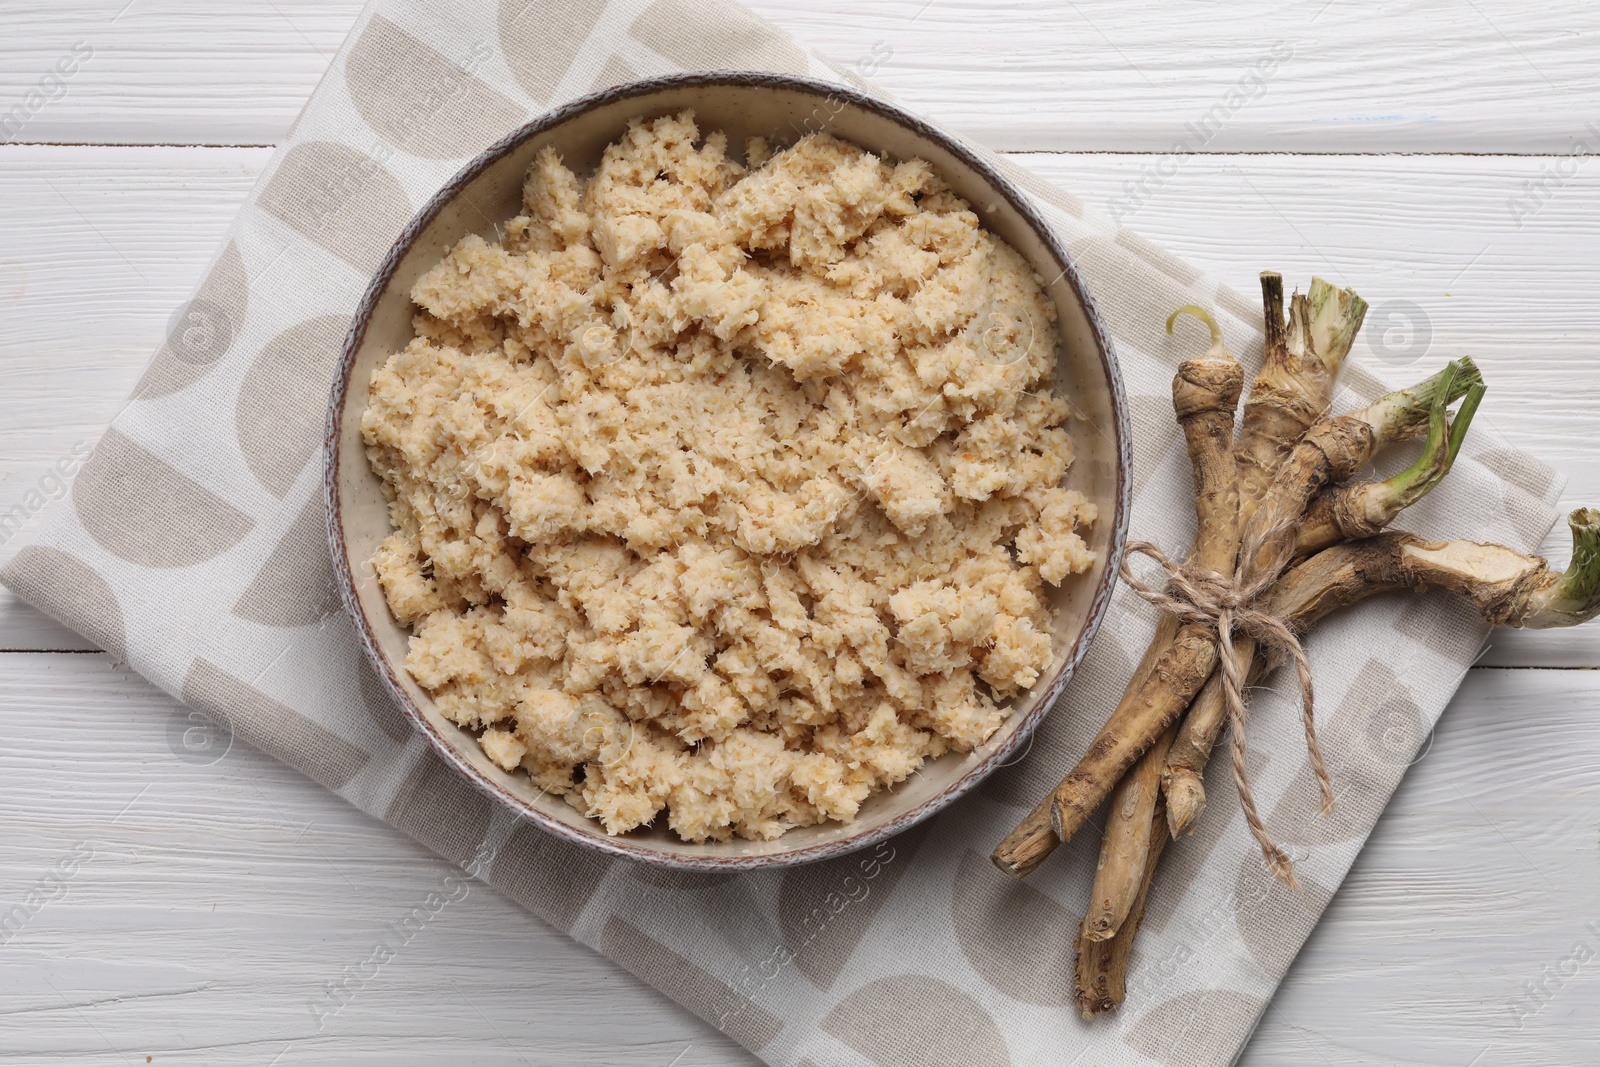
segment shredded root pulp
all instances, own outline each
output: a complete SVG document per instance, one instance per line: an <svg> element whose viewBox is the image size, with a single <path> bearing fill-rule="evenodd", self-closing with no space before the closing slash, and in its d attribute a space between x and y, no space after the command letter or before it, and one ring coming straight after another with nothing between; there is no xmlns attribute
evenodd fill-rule
<svg viewBox="0 0 1600 1067"><path fill-rule="evenodd" d="M1059 485L1072 458L1065 403L1052 395L1057 330L1038 276L919 160L895 165L817 133L776 154L758 140L745 145L748 170L686 113L631 125L584 184L546 149L526 179L524 208L498 244L468 236L414 286L416 339L374 373L362 425L371 463L387 484L395 530L373 559L391 610L414 630L406 667L453 721L477 731L487 756L621 833L666 815L684 840L772 839L791 827L853 818L866 797L908 777L924 760L984 743L1009 714L1004 701L1035 682L1053 661L1047 590L1093 561L1077 530L1095 518L1092 504Z"/></svg>

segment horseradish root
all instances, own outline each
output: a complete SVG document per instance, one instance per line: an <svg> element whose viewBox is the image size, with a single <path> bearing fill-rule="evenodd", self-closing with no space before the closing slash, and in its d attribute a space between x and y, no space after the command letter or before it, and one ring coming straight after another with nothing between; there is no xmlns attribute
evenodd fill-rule
<svg viewBox="0 0 1600 1067"><path fill-rule="evenodd" d="M1553 569L1546 559L1497 544L1467 541L1433 542L1404 531L1388 531L1363 540L1346 542L1324 550L1287 571L1270 592L1266 609L1302 632L1330 613L1387 591L1443 589L1462 594L1486 621L1500 627L1549 628L1579 625L1600 615L1600 508L1579 508L1567 518L1573 541L1572 559L1564 570Z"/></svg>
<svg viewBox="0 0 1600 1067"><path fill-rule="evenodd" d="M1453 420L1446 417L1446 406L1454 389L1447 384L1438 394L1429 415L1429 429L1419 460L1408 469L1386 480L1357 482L1330 487L1313 501L1296 530L1295 557L1301 559L1341 541L1370 537L1384 529L1403 511L1431 492L1450 470L1486 388L1479 381L1468 388ZM1169 833L1175 837L1191 832L1205 804L1203 773L1227 715L1223 678L1214 673L1194 701L1170 750L1162 782ZM1254 640L1246 635L1235 639L1234 646L1241 663L1254 664L1257 650Z"/></svg>
<svg viewBox="0 0 1600 1067"><path fill-rule="evenodd" d="M1147 673L1138 672L1084 761L1053 795L1045 798L998 846L991 858L999 868L1019 877L1027 875L1077 829L1146 750L1175 721L1215 665L1215 632L1198 625L1173 626L1164 619L1145 658L1151 664ZM1226 571L1232 567L1238 542L1236 470L1233 461L1233 419L1243 382L1243 369L1223 345L1220 331L1207 312L1197 308L1183 308L1207 324L1213 345L1205 354L1183 361L1173 381L1174 407L1190 453L1196 484L1196 565L1207 570ZM1167 320L1170 333L1179 312Z"/></svg>
<svg viewBox="0 0 1600 1067"><path fill-rule="evenodd" d="M1002 869L1021 877L1035 868L1061 842L1070 838L1141 755L1184 712L1219 660L1214 628L1192 622L1182 627L1137 691L1131 686L1076 768L1057 786L1049 812L1053 839L1041 822L1041 804L997 848L992 859ZM1327 419L1311 428L1320 437L1316 448L1297 445L1264 499L1286 511L1297 494L1295 512L1264 526L1260 538L1283 539L1314 492L1326 484L1342 458L1351 474L1365 462L1379 443L1409 435L1427 414L1442 386L1439 377L1386 397L1343 422ZM1328 378L1319 388L1331 389L1331 377L1347 352L1365 305L1352 295L1323 284L1315 310L1309 300L1294 300L1280 364L1302 370L1315 357ZM1285 548L1271 547L1283 560L1274 559L1270 576L1251 576L1263 589L1281 569L1293 547L1292 536ZM1278 487L1288 473L1296 476L1297 490L1281 493ZM1451 381L1477 378L1469 362L1470 373L1451 374ZM1264 301L1271 304L1271 276L1264 280ZM1258 511L1251 524L1262 522Z"/></svg>
<svg viewBox="0 0 1600 1067"><path fill-rule="evenodd" d="M1564 571L1553 571L1544 558L1520 553L1505 546L1464 541L1440 543L1426 541L1407 534L1398 535L1399 563L1416 584L1449 589L1465 595L1487 622L1499 626L1540 629L1578 625L1600 615L1600 509L1580 508L1570 513L1568 521L1573 541L1572 559Z"/></svg>
<svg viewBox="0 0 1600 1067"><path fill-rule="evenodd" d="M1201 319L1210 329L1212 346L1204 355L1181 362L1173 383L1174 412L1183 431L1193 471L1197 528L1192 556L1196 566L1209 571L1226 572L1234 566L1239 542L1238 518L1239 488L1233 446L1234 413L1243 385L1243 368L1224 346L1220 329L1207 311L1190 305L1173 313L1166 324L1169 334L1178 315L1189 314Z"/></svg>
<svg viewBox="0 0 1600 1067"><path fill-rule="evenodd" d="M1160 780L1168 748L1177 728L1173 726L1155 745L1151 746L1111 793L1100 856L1090 897L1090 906L1082 927L1082 938L1092 941L1105 941L1115 935L1128 917L1145 879L1150 840L1157 829L1155 815L1160 793Z"/></svg>
<svg viewBox="0 0 1600 1067"><path fill-rule="evenodd" d="M1327 489L1311 504L1297 530L1295 555L1302 558L1344 540L1355 540L1372 536L1389 526L1402 510L1411 506L1433 490L1450 470L1486 388L1480 382L1469 387L1453 420L1447 420L1444 392L1430 414L1428 433L1419 459L1409 468L1388 479L1350 483Z"/></svg>
<svg viewBox="0 0 1600 1067"><path fill-rule="evenodd" d="M1080 927L1075 972L1075 1000L1082 1018L1091 1022L1097 1013L1114 1009L1125 1001L1127 968L1133 943L1142 920L1149 889L1168 840L1166 834L1154 833L1149 836L1147 850L1142 867L1143 873L1129 913L1113 936L1103 940L1091 940L1086 935L1087 921ZM1152 814L1152 822L1158 826L1162 820L1158 799L1157 811Z"/></svg>
<svg viewBox="0 0 1600 1067"><path fill-rule="evenodd" d="M1403 532L1390 532L1329 547L1287 571L1272 590L1267 609L1303 632L1327 614L1388 591L1440 588L1463 594L1490 624L1527 628L1547 628L1578 625L1600 615L1600 509L1583 508L1568 516L1573 539L1572 559L1565 571L1553 571L1546 560L1499 545L1462 541L1434 543ZM1194 797L1185 778L1176 789L1164 778L1164 806L1172 838L1189 831L1204 807L1203 787ZM1275 665L1258 656L1251 664L1248 681L1253 685ZM1186 816L1175 817L1171 805L1190 797L1197 805ZM1206 699L1220 680L1214 675L1196 702ZM1204 772L1203 758L1195 772Z"/></svg>
<svg viewBox="0 0 1600 1067"><path fill-rule="evenodd" d="M1282 277L1274 271L1260 274L1266 337L1262 369L1250 387L1235 453L1239 474L1239 520L1242 526L1251 518L1286 457L1309 428L1326 413L1339 372L1364 319L1368 304L1355 293L1314 277L1309 294L1292 296L1288 323L1284 317ZM1177 818L1187 827L1205 803L1201 774L1226 714L1222 677L1214 675L1196 699L1171 747L1163 781L1168 822ZM1251 663L1257 646L1252 636L1240 632L1232 637L1232 651L1238 663Z"/></svg>
<svg viewBox="0 0 1600 1067"><path fill-rule="evenodd" d="M1412 436L1428 423L1430 413L1442 395L1448 404L1463 397L1472 386L1481 383L1481 376L1470 358L1455 361L1439 373L1410 388L1390 393L1355 413L1325 419L1312 426L1294 448L1242 531L1239 567L1241 584L1248 588L1273 579L1289 561L1295 546L1296 528L1311 499L1326 486L1350 478L1384 445Z"/></svg>
<svg viewBox="0 0 1600 1067"><path fill-rule="evenodd" d="M1111 796L1091 897L1078 931L1074 1002L1086 1020L1125 1001L1130 950L1166 843L1194 826L1206 802L1201 777L1224 721L1230 724L1240 807L1270 869L1293 888L1293 867L1257 815L1244 770L1245 691L1286 658L1296 663L1310 762L1322 787L1324 814L1332 810L1333 792L1315 737L1310 667L1300 640L1313 623L1331 612L1388 592L1441 588L1463 596L1493 626L1572 626L1600 615L1600 508L1572 512L1573 558L1564 569L1502 545L1428 539L1386 528L1447 478L1485 392L1472 360L1456 360L1438 374L1343 416L1326 414L1334 382L1367 307L1358 297L1317 280L1307 296L1294 295L1285 318L1281 277L1265 272L1261 278L1266 327L1265 361L1254 382L1228 463L1223 460L1229 420L1218 404L1226 364L1218 330L1199 309L1184 308L1212 327L1212 350L1184 365L1174 383L1174 399L1194 468L1199 532L1182 567L1145 542L1130 542L1128 552L1151 555L1166 572L1166 586L1156 587L1121 569L1134 591L1163 610L1162 623L1119 703L1073 772L999 845L993 860L1010 874L1025 875L1086 822L1101 802ZM1386 479L1352 480L1382 448L1426 433L1419 456L1409 468Z"/></svg>
<svg viewBox="0 0 1600 1067"><path fill-rule="evenodd" d="M1243 385L1243 368L1225 347L1220 329L1206 310L1189 305L1172 314L1166 325L1170 334L1178 315L1189 314L1207 324L1213 344L1206 354L1181 363L1173 384L1174 411L1185 435L1196 491L1197 537L1191 560L1193 566L1213 573L1231 573L1238 549L1238 489L1233 444L1233 410ZM1113 791L1089 911L1084 921L1083 936L1090 940L1105 940L1114 935L1131 910L1144 880L1146 860L1166 753L1177 727L1173 724L1162 739L1148 749Z"/></svg>
<svg viewBox="0 0 1600 1067"><path fill-rule="evenodd" d="M1314 278L1308 294L1292 296L1287 325L1284 318L1282 277L1273 271L1260 274L1266 330L1263 366L1251 385L1236 446L1241 524L1249 519L1286 456L1303 435L1328 410L1335 381L1364 318L1368 305L1355 292L1334 287L1320 278Z"/></svg>
<svg viewBox="0 0 1600 1067"><path fill-rule="evenodd" d="M1167 322L1169 333L1178 314L1187 313L1202 319L1211 331L1212 348L1203 356L1181 363L1173 388L1175 413L1184 433L1193 471L1197 525L1193 565L1204 573L1227 574L1234 566L1238 549L1238 486L1233 444L1233 413L1243 385L1242 368L1223 345L1220 330L1207 312L1191 306L1174 313ZM1182 626L1130 707L1126 730L1118 734L1115 713L1075 772L1062 782L1054 794L1051 824L1059 841L1068 840L1128 770L1163 732L1168 732L1216 661L1215 631L1205 624L1189 623ZM1147 836L1149 829L1129 820L1108 833ZM1149 772L1156 783L1162 766L1155 763ZM1147 819L1154 805L1145 805L1140 812ZM1125 907L1129 902L1125 897L1115 905ZM1112 848L1128 852L1113 841Z"/></svg>
<svg viewBox="0 0 1600 1067"><path fill-rule="evenodd" d="M1251 603L1275 582L1293 554L1298 525L1311 498L1326 485L1354 475L1381 447L1416 433L1440 404L1452 402L1481 380L1470 359L1452 362L1444 371L1408 389L1396 391L1349 415L1325 419L1312 427L1290 455L1242 535L1237 575L1240 599ZM1258 812L1246 768L1245 727L1249 708L1243 694L1248 670L1235 655L1222 658L1223 692L1231 733L1233 776L1245 820L1272 872L1292 889L1298 887L1291 860L1272 838ZM1277 629L1280 649L1293 655L1301 696L1301 710L1308 756L1321 792L1321 812L1330 815L1335 805L1333 784L1325 768L1315 725L1314 692L1309 662L1295 637L1285 634L1273 615L1266 613L1256 617L1261 626ZM1264 632L1254 632L1259 642Z"/></svg>

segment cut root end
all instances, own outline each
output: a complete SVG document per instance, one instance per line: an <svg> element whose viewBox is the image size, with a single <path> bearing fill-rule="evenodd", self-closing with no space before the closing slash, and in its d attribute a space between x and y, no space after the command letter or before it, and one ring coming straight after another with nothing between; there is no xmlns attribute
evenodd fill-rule
<svg viewBox="0 0 1600 1067"><path fill-rule="evenodd" d="M1166 803L1166 816L1170 838L1174 839L1192 833L1196 822L1206 807L1206 796L1202 778L1192 770L1182 769L1169 774L1163 783Z"/></svg>

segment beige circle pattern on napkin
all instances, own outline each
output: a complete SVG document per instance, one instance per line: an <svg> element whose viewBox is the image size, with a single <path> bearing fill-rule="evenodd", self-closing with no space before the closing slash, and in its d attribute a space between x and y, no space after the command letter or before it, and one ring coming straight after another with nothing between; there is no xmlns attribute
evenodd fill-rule
<svg viewBox="0 0 1600 1067"><path fill-rule="evenodd" d="M505 61L525 92L540 105L550 103L558 86L607 7L607 0L499 0L496 20L498 36Z"/></svg>
<svg viewBox="0 0 1600 1067"><path fill-rule="evenodd" d="M224 333L201 352L192 352L180 337L169 338L158 351L133 392L133 400L154 400L177 393L205 377L226 354L244 323L249 307L249 281L237 243L231 240L225 247L191 301L181 309L174 325L175 334L197 327ZM200 322L189 322L189 312L199 316Z"/></svg>
<svg viewBox="0 0 1600 1067"><path fill-rule="evenodd" d="M872 849L784 870L779 891L778 918L785 946L794 954L794 964L818 990L829 990L866 935L874 919L904 874L912 867L916 855L931 832L932 822L925 822Z"/></svg>
<svg viewBox="0 0 1600 1067"><path fill-rule="evenodd" d="M785 35L773 32L772 26L732 0L655 0L632 25L628 34L685 70L728 69L727 56L739 55L742 65L731 69L751 69L802 74L810 73L808 54ZM705 32L707 24L716 26L715 34Z"/></svg>
<svg viewBox="0 0 1600 1067"><path fill-rule="evenodd" d="M986 857L968 849L959 860L952 897L952 924L966 960L995 989L1021 1002L1062 1008L1073 1003L1073 972L1075 964L1075 942L1080 918L1029 884L1002 873Z"/></svg>
<svg viewBox="0 0 1600 1067"><path fill-rule="evenodd" d="M320 497L313 495L232 608L233 615L264 626L291 628L317 624L339 609L339 600L327 551L325 514Z"/></svg>
<svg viewBox="0 0 1600 1067"><path fill-rule="evenodd" d="M47 595L56 590L71 589L85 615L80 631L118 662L127 662L127 649L124 616L115 592L105 578L77 557L59 549L30 545L22 548L8 566L8 583L17 595L27 600Z"/></svg>
<svg viewBox="0 0 1600 1067"><path fill-rule="evenodd" d="M1475 612L1470 615L1461 614L1452 595L1442 591L1428 591L1413 596L1393 624L1396 631L1430 653L1444 657L1463 668L1469 666L1477 659L1489 628Z"/></svg>
<svg viewBox="0 0 1600 1067"><path fill-rule="evenodd" d="M922 975L906 974L875 979L846 997L823 1018L820 1028L881 1067L1010 1067L1012 1060L1003 1034L991 1015L973 998L946 982Z"/></svg>
<svg viewBox="0 0 1600 1067"><path fill-rule="evenodd" d="M238 396L235 415L236 434L242 457L263 487L282 499L311 458L319 452L320 433L328 406L321 394L332 373L351 320L345 315L327 315L305 321L280 333L258 354L248 370Z"/></svg>
<svg viewBox="0 0 1600 1067"><path fill-rule="evenodd" d="M333 141L307 141L289 146L256 196L256 206L366 276L373 273L412 215L412 205L399 181L378 160L353 147Z"/></svg>
<svg viewBox="0 0 1600 1067"><path fill-rule="evenodd" d="M103 548L124 561L152 568L182 568L208 561L238 544L254 528L254 521L113 428L107 431L76 478L71 494L81 525Z"/></svg>
<svg viewBox="0 0 1600 1067"><path fill-rule="evenodd" d="M345 83L353 104L368 124L391 144L404 151L430 159L451 160L472 155L525 121L527 111L383 16L375 15L356 39L345 60ZM466 67L476 66L490 54L487 42L479 42L464 59Z"/></svg>
<svg viewBox="0 0 1600 1067"><path fill-rule="evenodd" d="M1291 889L1273 875L1257 855L1246 854L1239 864L1233 899L1240 904L1234 914L1234 924L1242 942L1263 971L1274 980L1281 979L1332 899L1333 891L1301 871L1298 889Z"/></svg>

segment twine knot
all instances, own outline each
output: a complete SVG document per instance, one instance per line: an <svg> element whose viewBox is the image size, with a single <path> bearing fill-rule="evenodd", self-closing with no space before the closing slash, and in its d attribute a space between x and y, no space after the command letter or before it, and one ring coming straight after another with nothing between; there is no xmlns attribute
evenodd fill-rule
<svg viewBox="0 0 1600 1067"><path fill-rule="evenodd" d="M1274 583L1281 568L1272 567L1247 583L1192 563L1176 565L1159 547L1148 541L1131 541L1120 567L1121 577L1138 596L1182 622L1214 628L1218 637L1218 656L1229 717L1234 778L1247 823L1273 873L1293 888L1297 886L1291 859L1272 839L1258 815L1245 764L1245 671L1233 641L1234 633L1243 632L1276 655L1294 661L1298 678L1309 759L1320 787L1323 816L1334 811L1333 788L1322 757L1314 722L1314 697L1310 666L1297 632L1284 620L1257 606L1260 596ZM1134 554L1150 557L1166 572L1166 587L1157 589L1132 575L1129 561Z"/></svg>

